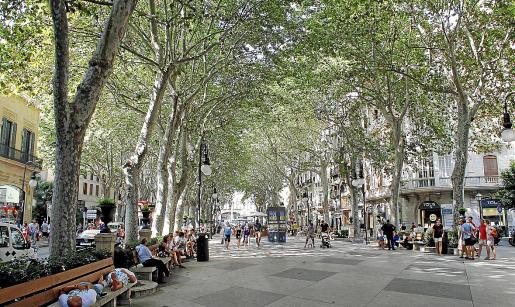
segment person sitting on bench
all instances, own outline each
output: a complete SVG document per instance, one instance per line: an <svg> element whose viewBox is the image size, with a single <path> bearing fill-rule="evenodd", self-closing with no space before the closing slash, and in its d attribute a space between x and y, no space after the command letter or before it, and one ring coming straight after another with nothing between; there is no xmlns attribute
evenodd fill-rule
<svg viewBox="0 0 515 307"><path fill-rule="evenodd" d="M157 267L158 273L158 283L166 283L163 279L163 275L169 276L169 271L161 260L152 258L152 255L148 247L146 245L147 241L146 237L140 240L140 245L137 246L136 249L139 261L146 267Z"/></svg>

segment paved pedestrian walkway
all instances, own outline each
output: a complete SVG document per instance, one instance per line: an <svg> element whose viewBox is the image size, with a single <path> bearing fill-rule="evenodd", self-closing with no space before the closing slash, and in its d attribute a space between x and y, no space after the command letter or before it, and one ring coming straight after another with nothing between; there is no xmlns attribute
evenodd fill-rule
<svg viewBox="0 0 515 307"><path fill-rule="evenodd" d="M207 306L212 307L253 306L318 306L515 306L515 248L508 246L499 247L497 261L464 261L454 256L438 256L406 250L381 251L373 247L341 241L334 241L332 249L303 249L303 239L288 238L288 244L270 244L263 238L264 247L257 249L254 243L251 248L237 250L231 241L231 251L224 251L219 239L215 237L210 243L210 262L189 262L186 269L176 269L167 282L156 294L133 300L133 306Z"/></svg>

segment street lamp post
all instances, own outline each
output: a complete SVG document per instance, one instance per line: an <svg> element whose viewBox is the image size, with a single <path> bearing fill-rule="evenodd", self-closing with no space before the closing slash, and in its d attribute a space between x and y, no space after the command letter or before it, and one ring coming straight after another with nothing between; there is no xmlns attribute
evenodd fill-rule
<svg viewBox="0 0 515 307"><path fill-rule="evenodd" d="M199 153L198 179L198 188L197 199L198 203L197 214L197 228L200 229L201 207L201 196L202 178L202 174L209 176L211 175L212 171L209 159L207 146L202 138Z"/></svg>
<svg viewBox="0 0 515 307"><path fill-rule="evenodd" d="M510 118L510 114L508 112L508 107L507 103L510 96L512 96L515 92L510 92L506 97L504 103L503 124L504 129L503 130L501 134L501 137L503 141L507 142L511 142L515 141L515 132L512 128L512 123Z"/></svg>
<svg viewBox="0 0 515 307"><path fill-rule="evenodd" d="M27 167L29 164L33 164L33 162L31 161L27 161L24 166L22 184L19 203L20 203L20 211L18 214L18 221L19 225L23 225L23 221L24 217L26 199L25 187L25 183ZM37 183L36 178L36 173L34 170L29 181L29 186L32 188L36 187Z"/></svg>
<svg viewBox="0 0 515 307"><path fill-rule="evenodd" d="M481 221L482 218L482 210L481 206L482 194L480 192L476 192L478 193L475 196L475 200L478 201L479 217Z"/></svg>
<svg viewBox="0 0 515 307"><path fill-rule="evenodd" d="M368 229L366 204L365 195L365 184L363 167L363 163L361 161L360 166L360 177L353 180L352 180L351 184L355 187L362 187L363 208L363 214L365 229L365 242L367 246L368 244Z"/></svg>

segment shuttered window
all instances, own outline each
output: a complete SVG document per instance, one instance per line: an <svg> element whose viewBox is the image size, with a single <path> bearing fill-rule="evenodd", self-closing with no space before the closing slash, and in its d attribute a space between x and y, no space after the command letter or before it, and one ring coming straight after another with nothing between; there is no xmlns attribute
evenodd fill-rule
<svg viewBox="0 0 515 307"><path fill-rule="evenodd" d="M483 160L484 166L484 174L486 177L493 176L498 176L498 170L497 157L492 155L487 155L489 156L484 156Z"/></svg>

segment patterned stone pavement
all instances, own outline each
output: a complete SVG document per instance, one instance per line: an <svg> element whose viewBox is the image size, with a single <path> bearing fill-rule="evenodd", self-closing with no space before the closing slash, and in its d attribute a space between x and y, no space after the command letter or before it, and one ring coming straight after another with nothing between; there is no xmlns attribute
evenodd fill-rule
<svg viewBox="0 0 515 307"><path fill-rule="evenodd" d="M272 244L263 239L264 246L258 249L254 244L249 248L236 249L232 241L230 251L225 251L220 243L221 238L214 238L210 243L210 262L186 262L187 269L175 269L168 281L156 294L133 300L133 306L156 306L160 307L183 306L201 306L216 307L245 306L253 307L266 306L470 306L515 306L515 248L508 246L499 247L497 261L464 261L454 256L439 256L404 250L380 251L376 247L336 240L331 249L303 249L303 238L289 238L286 244Z"/></svg>

